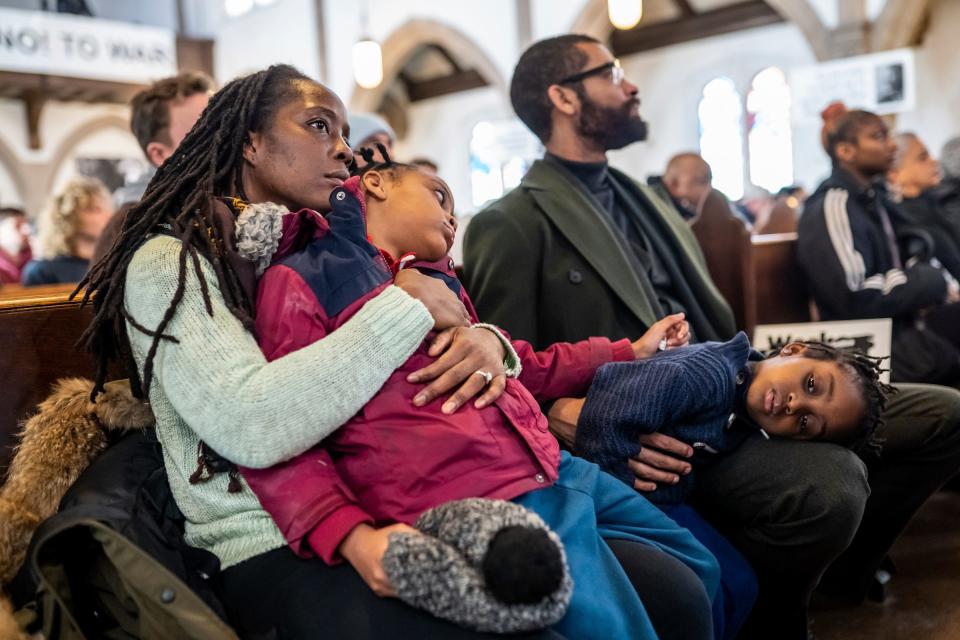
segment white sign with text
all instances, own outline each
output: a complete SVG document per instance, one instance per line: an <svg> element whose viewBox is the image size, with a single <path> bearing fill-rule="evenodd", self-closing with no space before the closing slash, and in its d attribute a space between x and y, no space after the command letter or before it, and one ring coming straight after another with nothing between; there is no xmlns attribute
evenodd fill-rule
<svg viewBox="0 0 960 640"><path fill-rule="evenodd" d="M143 84L177 73L175 34L171 30L92 18L37 11L0 9L0 70Z"/></svg>
<svg viewBox="0 0 960 640"><path fill-rule="evenodd" d="M795 69L790 74L790 84L793 95L793 119L798 122L820 121L820 113L830 102L841 101L850 109L864 109L880 114L898 113L913 110L915 106L915 77L914 52L910 48L852 57Z"/></svg>
<svg viewBox="0 0 960 640"><path fill-rule="evenodd" d="M760 325L754 329L753 342L754 349L764 352L776 350L793 341L819 341L841 348L857 349L873 357L889 357L891 352L892 332L892 319L886 318L843 321ZM880 375L883 381L889 383L889 370ZM883 364L884 369L890 369L890 360L886 360Z"/></svg>

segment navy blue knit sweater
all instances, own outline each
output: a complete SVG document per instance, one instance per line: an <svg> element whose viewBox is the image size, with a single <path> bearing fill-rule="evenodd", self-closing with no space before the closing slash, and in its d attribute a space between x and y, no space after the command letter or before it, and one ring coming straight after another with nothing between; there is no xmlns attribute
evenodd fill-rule
<svg viewBox="0 0 960 640"><path fill-rule="evenodd" d="M697 466L737 447L756 428L733 418L745 415L745 396L751 377L747 362L762 357L752 350L746 335L742 332L726 343L708 342L663 352L644 360L608 364L601 367L594 378L578 421L575 445L577 454L596 463L631 486L635 480L626 459L638 455L641 449L639 435L661 432L691 445L695 451L692 463L693 470L676 485L663 485L645 496L658 504L676 504L684 501L693 489L693 481Z"/></svg>

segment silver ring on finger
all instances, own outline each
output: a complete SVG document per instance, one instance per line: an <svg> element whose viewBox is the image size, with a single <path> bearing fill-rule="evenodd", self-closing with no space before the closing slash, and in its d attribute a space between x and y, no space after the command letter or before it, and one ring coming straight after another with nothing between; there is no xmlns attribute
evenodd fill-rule
<svg viewBox="0 0 960 640"><path fill-rule="evenodd" d="M474 374L479 375L484 378L486 386L490 384L494 376L491 372L480 370L479 369L474 372Z"/></svg>

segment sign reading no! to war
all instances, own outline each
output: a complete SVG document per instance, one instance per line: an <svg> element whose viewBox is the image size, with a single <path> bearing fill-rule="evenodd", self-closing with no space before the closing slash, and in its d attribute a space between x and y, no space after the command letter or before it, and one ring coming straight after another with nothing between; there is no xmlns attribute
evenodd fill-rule
<svg viewBox="0 0 960 640"><path fill-rule="evenodd" d="M826 343L841 349L855 349L873 357L889 357L891 353L892 333L892 319L886 318L840 321L760 325L755 328L752 343L755 349L764 352L778 350L793 341L817 341ZM890 360L885 360L882 365L886 370L880 377L882 381L889 383Z"/></svg>
<svg viewBox="0 0 960 640"><path fill-rule="evenodd" d="M175 74L177 70L175 36L172 30L80 16L0 8L0 70L144 84L159 78Z"/></svg>

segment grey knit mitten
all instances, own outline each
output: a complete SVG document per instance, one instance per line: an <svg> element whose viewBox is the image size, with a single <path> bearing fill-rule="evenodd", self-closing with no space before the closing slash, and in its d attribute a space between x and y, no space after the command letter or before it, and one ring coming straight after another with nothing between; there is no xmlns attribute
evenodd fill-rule
<svg viewBox="0 0 960 640"><path fill-rule="evenodd" d="M443 504L426 512L414 523L420 534L392 533L383 561L383 566L400 599L407 603L465 627L486 632L511 633L541 629L558 622L566 613L573 587L561 540L538 515L512 502L477 498L471 498Z"/></svg>

